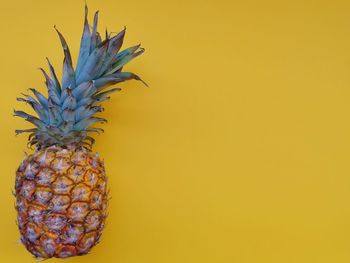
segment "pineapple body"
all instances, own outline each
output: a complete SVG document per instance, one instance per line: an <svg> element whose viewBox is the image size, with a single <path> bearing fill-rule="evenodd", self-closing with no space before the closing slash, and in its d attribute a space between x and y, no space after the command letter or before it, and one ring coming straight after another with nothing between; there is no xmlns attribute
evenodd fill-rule
<svg viewBox="0 0 350 263"><path fill-rule="evenodd" d="M39 258L46 258L55 257L62 258L86 254L98 242L102 232L107 214L107 203L108 193L106 187L107 180L103 163L97 155L84 148L64 147L52 146L41 150L37 150L34 154L25 157L17 170L15 186L16 200L16 207L18 214L18 225L21 236L21 241L32 254Z"/></svg>

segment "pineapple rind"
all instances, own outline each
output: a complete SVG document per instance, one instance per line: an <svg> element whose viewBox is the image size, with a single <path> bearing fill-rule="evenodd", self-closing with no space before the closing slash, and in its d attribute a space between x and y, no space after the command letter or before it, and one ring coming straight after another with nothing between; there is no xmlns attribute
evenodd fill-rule
<svg viewBox="0 0 350 263"><path fill-rule="evenodd" d="M38 258L46 258L55 257L62 258L86 254L99 240L103 230L107 213L107 204L108 200L107 181L103 162L97 155L86 149L64 148L56 146L52 146L42 150L38 150L34 154L26 156L17 170L15 188L18 217L17 223L21 234L21 241L30 252Z"/></svg>

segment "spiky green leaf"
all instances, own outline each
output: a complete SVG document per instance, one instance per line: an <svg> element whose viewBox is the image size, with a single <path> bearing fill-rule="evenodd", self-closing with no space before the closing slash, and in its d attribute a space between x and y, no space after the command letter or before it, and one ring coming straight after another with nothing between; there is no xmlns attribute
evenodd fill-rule
<svg viewBox="0 0 350 263"><path fill-rule="evenodd" d="M84 27L82 36L81 41L79 55L76 70L76 75L79 76L84 65L89 56L90 52L91 39L90 32L90 28L87 17L88 15L88 8L86 4L85 7L85 12Z"/></svg>

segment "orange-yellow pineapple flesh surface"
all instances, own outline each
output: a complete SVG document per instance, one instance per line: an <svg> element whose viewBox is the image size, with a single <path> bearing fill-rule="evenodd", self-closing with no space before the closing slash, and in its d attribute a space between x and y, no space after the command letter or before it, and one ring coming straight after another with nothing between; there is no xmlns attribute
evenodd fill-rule
<svg viewBox="0 0 350 263"><path fill-rule="evenodd" d="M77 149L73 148L63 148L52 146L25 157L17 170L15 183L16 207L18 214L18 225L21 236L21 241L25 246L35 257L42 258L58 257L62 258L86 254L99 241L104 225L107 214L107 203L108 193L106 187L107 180L103 163L97 155L84 148Z"/></svg>

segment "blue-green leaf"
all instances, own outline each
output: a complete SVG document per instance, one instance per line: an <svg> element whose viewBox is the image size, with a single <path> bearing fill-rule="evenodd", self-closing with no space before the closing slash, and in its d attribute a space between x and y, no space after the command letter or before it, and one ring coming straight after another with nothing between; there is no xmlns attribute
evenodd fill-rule
<svg viewBox="0 0 350 263"><path fill-rule="evenodd" d="M96 45L99 46L102 42L102 38L99 32L96 32Z"/></svg>
<svg viewBox="0 0 350 263"><path fill-rule="evenodd" d="M112 74L96 80L95 79L94 84L98 91L102 90L104 87L116 84L124 81L133 79L138 80L142 82L147 86L147 85L140 77L133 73L129 72L119 72Z"/></svg>
<svg viewBox="0 0 350 263"><path fill-rule="evenodd" d="M68 87L75 88L75 75L73 67L72 62L70 51L65 39L64 38L62 34L55 28L59 36L64 52L63 72L62 79L62 89L64 89Z"/></svg>
<svg viewBox="0 0 350 263"><path fill-rule="evenodd" d="M114 63L118 60L121 59L121 58L134 53L139 49L141 45L139 43L138 45L130 47L122 51L117 54L112 62Z"/></svg>
<svg viewBox="0 0 350 263"><path fill-rule="evenodd" d="M77 108L84 106L89 105L93 103L93 101L91 97L86 97L88 98L84 98L78 101L77 104Z"/></svg>
<svg viewBox="0 0 350 263"><path fill-rule="evenodd" d="M133 59L140 55L144 53L144 49L142 49L137 52L127 55L123 57L122 57L115 62L112 66L112 69L106 74L112 74L116 72Z"/></svg>
<svg viewBox="0 0 350 263"><path fill-rule="evenodd" d="M117 91L119 91L122 89L118 88L114 88L107 91L101 92L100 92L94 95L93 98L96 99L100 99L108 96L108 95Z"/></svg>
<svg viewBox="0 0 350 263"><path fill-rule="evenodd" d="M38 100L41 105L46 109L48 109L48 102L46 97L36 90L32 88L28 90L31 90L29 91L33 91L32 92Z"/></svg>
<svg viewBox="0 0 350 263"><path fill-rule="evenodd" d="M26 99L24 98L17 98L18 101L21 101L29 104L37 114L42 121L46 123L48 123L49 119L48 120L48 115L46 111L46 109L44 109L42 105L37 102L34 98L28 95L25 95Z"/></svg>
<svg viewBox="0 0 350 263"><path fill-rule="evenodd" d="M92 106L94 107L88 106L83 106L85 107L80 107L83 109L76 112L76 122L79 122L80 120L88 118L92 116L98 112L102 112L103 110L104 109L98 106Z"/></svg>
<svg viewBox="0 0 350 263"><path fill-rule="evenodd" d="M100 128L88 128L84 130L87 132L94 132L99 134L104 132L104 130Z"/></svg>
<svg viewBox="0 0 350 263"><path fill-rule="evenodd" d="M50 98L49 97L48 104L48 110L50 122L50 125L55 126L59 125L62 121L62 119L59 106L55 104L53 100Z"/></svg>
<svg viewBox="0 0 350 263"><path fill-rule="evenodd" d="M53 83L56 90L56 92L58 95L61 94L61 87L57 77L54 69L48 58L47 57L47 61L49 66L51 78Z"/></svg>
<svg viewBox="0 0 350 263"><path fill-rule="evenodd" d="M47 87L49 96L55 103L59 104L60 102L59 94L57 94L57 91L52 80L51 79L47 74L43 68L39 68L42 72L45 78L45 83Z"/></svg>
<svg viewBox="0 0 350 263"><path fill-rule="evenodd" d="M82 83L78 86L72 91L73 95L78 99L78 101L84 98L88 97L89 94L93 94L91 93L95 88L93 82L94 81L87 81Z"/></svg>
<svg viewBox="0 0 350 263"><path fill-rule="evenodd" d="M75 110L76 106L77 102L76 104L76 99L72 93L72 91L68 88L67 87L68 95L64 101L61 107L62 110L68 109L71 110Z"/></svg>
<svg viewBox="0 0 350 263"><path fill-rule="evenodd" d="M15 109L14 114L14 116L23 118L27 121L33 124L42 130L45 130L46 128L45 123L36 117L33 116L26 113L22 111L16 111Z"/></svg>
<svg viewBox="0 0 350 263"><path fill-rule="evenodd" d="M88 15L88 8L86 4L85 7L85 14L84 27L82 36L81 41L79 55L76 70L76 76L79 76L82 69L84 65L90 54L91 37L90 34L90 28L87 17Z"/></svg>
<svg viewBox="0 0 350 263"><path fill-rule="evenodd" d="M68 109L68 108L64 110L63 109L62 116L64 121L67 125L66 124L66 128L71 129L73 127L75 120L75 114L74 110Z"/></svg>
<svg viewBox="0 0 350 263"><path fill-rule="evenodd" d="M90 55L83 68L81 73L78 77L76 81L77 85L78 85L86 81L93 80L98 74L100 68L101 68L103 61L105 57L108 46L108 40L103 41L100 46L93 51Z"/></svg>
<svg viewBox="0 0 350 263"><path fill-rule="evenodd" d="M94 123L98 122L102 123L107 122L107 120L103 118L95 117L89 117L91 118L84 119L78 122L74 125L74 129L77 130L82 130L88 127Z"/></svg>
<svg viewBox="0 0 350 263"><path fill-rule="evenodd" d="M90 53L90 55L93 51L97 46L97 33L98 17L99 11L96 11L94 17L93 27L91 35L91 40Z"/></svg>
<svg viewBox="0 0 350 263"><path fill-rule="evenodd" d="M37 128L33 128L31 129L17 130L15 130L16 135L23 133L28 133L26 132L35 133L39 130Z"/></svg>
<svg viewBox="0 0 350 263"><path fill-rule="evenodd" d="M125 27L124 30L123 30L115 36L110 39L108 48L107 52L106 57L100 70L98 76L102 76L107 70L109 70L115 56L120 49L123 43L124 38L126 29Z"/></svg>

